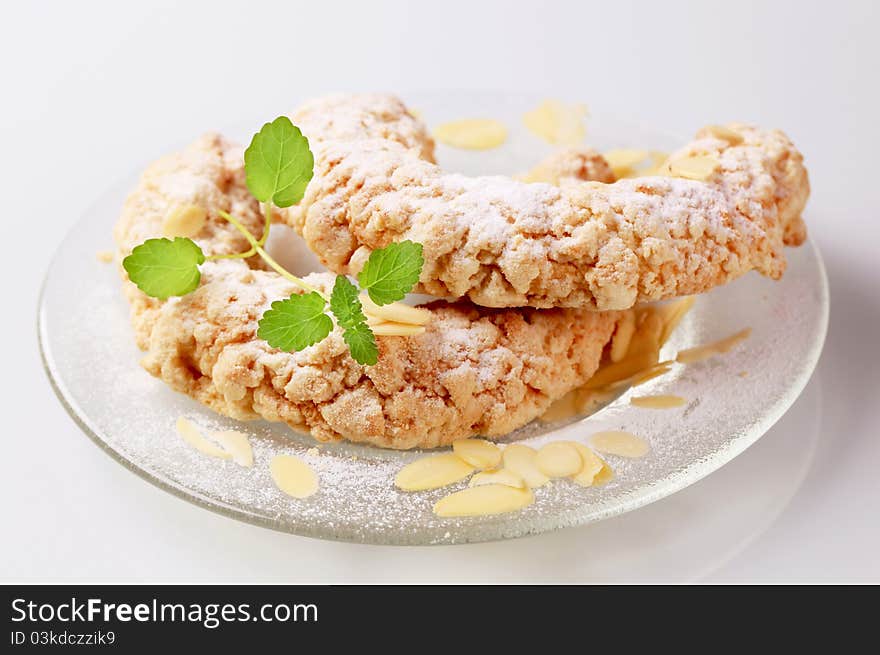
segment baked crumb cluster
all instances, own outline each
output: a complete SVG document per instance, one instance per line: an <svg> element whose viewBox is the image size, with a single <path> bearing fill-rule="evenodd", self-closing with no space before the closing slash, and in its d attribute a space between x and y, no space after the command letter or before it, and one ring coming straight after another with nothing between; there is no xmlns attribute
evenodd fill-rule
<svg viewBox="0 0 880 655"><path fill-rule="evenodd" d="M467 297L478 305L493 307L588 307L594 309L625 309L637 303L703 292L753 269L777 279L785 269L783 246L801 244L806 234L800 215L810 189L801 156L784 134L739 124L701 130L694 141L669 157L669 174L605 183L526 184L506 177L469 177L445 172L431 160L433 149L422 125L392 96L337 96L314 101L292 115L308 136L316 158L315 175L302 202L286 211L287 219L332 272L356 274L372 250L406 238L423 244L425 260L420 291L442 297Z"/></svg>

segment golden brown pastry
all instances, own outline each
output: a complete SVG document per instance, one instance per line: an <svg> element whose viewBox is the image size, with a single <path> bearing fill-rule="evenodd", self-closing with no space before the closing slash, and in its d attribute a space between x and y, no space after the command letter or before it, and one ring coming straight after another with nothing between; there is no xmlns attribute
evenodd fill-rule
<svg viewBox="0 0 880 655"><path fill-rule="evenodd" d="M665 176L626 179L613 183L563 181L560 187L542 183L529 184L502 177L471 177L445 172L432 161L433 144L424 127L397 99L382 94L327 97L308 103L291 115L308 138L316 158L315 173L302 202L283 214L332 272L357 273L372 250L406 238L423 244L425 261L419 290L439 297L467 298L486 307L580 307L603 310L629 308L636 303L699 293L729 281L753 269L777 279L785 269L783 246L801 244L806 230L800 216L810 190L801 155L783 133L740 124L728 125L726 139L710 128L701 130L693 141L671 156L674 162L694 157L710 158L718 167L705 181Z"/></svg>

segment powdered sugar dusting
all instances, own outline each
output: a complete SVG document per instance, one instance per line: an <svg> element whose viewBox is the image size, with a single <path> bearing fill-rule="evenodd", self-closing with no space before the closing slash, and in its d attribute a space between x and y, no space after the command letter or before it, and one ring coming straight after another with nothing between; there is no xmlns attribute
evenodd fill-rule
<svg viewBox="0 0 880 655"><path fill-rule="evenodd" d="M542 183L529 184L502 177L469 177L445 172L431 161L433 147L425 130L394 97L354 95L314 101L292 115L316 148L316 172L300 205L285 213L289 223L300 232L331 270L341 273L357 272L370 251L395 240L412 239L423 242L426 261L420 290L438 296L467 297L487 307L590 307L598 309L625 309L640 301L652 301L705 291L755 269L776 279L784 271L783 243L799 244L805 236L801 214L809 188L801 156L783 133L738 124L731 127L743 138L735 144L703 133L672 157L699 156L720 162L718 173L704 181L652 177L621 180L613 184L568 180L558 189Z"/></svg>

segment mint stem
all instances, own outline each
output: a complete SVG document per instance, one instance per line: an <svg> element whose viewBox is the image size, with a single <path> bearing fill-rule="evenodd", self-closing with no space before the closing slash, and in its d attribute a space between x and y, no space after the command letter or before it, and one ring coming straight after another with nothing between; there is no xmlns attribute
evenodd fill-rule
<svg viewBox="0 0 880 655"><path fill-rule="evenodd" d="M274 260L262 247L263 244L254 237L249 230L245 227L233 216L220 209L217 213L231 224L247 239L251 246L251 254L258 253L266 263L283 277L296 285L306 291L316 293L328 303L330 298L316 288L309 285L299 278L290 273ZM228 256L222 255L212 255L205 259L212 260L224 258L228 258ZM264 232L264 238L268 233L268 217L267 219L267 228ZM238 253L239 257L247 254L245 253Z"/></svg>

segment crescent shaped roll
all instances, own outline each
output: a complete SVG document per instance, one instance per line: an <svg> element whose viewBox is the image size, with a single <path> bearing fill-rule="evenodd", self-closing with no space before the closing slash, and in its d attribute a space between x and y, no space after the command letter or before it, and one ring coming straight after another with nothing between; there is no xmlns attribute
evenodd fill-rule
<svg viewBox="0 0 880 655"><path fill-rule="evenodd" d="M485 307L579 307L597 310L625 309L642 302L704 292L754 269L776 280L785 272L784 245L799 245L807 237L801 214L810 191L801 154L783 133L740 124L726 126L737 138L721 138L709 127L698 132L695 140L671 156L672 161L704 156L717 161L717 170L705 181L664 176L624 179L611 184L566 180L559 187L543 183L528 184L501 176L471 177L444 171L433 162L433 143L424 126L392 95L334 96L309 102L290 116L308 138L316 159L315 174L301 203L282 214L332 272L357 274L371 251L406 238L424 244L425 262L418 291L440 297L465 298Z"/></svg>

